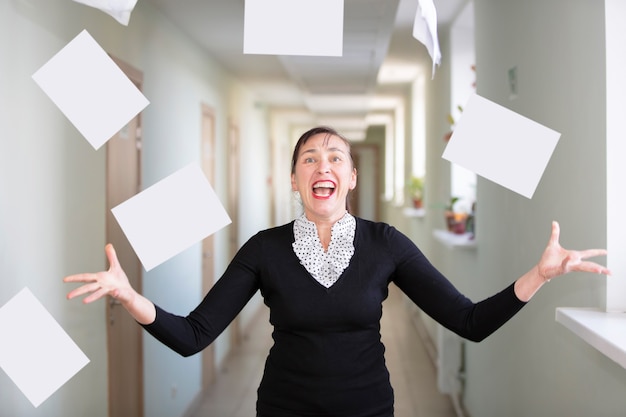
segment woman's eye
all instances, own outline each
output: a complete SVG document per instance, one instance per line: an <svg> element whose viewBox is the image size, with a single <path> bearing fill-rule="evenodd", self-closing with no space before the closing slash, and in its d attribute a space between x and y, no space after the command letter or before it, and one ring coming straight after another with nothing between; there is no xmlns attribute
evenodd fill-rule
<svg viewBox="0 0 626 417"><path fill-rule="evenodd" d="M306 163L310 163L314 162L314 159L310 157L308 157L304 159L305 164Z"/></svg>

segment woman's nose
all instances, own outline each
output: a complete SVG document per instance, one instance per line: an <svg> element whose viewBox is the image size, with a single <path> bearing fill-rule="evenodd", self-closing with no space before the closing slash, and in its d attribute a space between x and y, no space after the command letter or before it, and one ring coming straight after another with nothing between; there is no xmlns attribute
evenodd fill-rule
<svg viewBox="0 0 626 417"><path fill-rule="evenodd" d="M330 171L330 166L329 162L325 161L326 160L321 160L318 166L318 171L321 173L325 173Z"/></svg>

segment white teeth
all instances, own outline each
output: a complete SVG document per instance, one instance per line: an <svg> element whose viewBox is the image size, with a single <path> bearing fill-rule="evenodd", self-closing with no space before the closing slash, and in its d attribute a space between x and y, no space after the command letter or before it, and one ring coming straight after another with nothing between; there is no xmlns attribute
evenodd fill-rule
<svg viewBox="0 0 626 417"><path fill-rule="evenodd" d="M332 182L328 181L324 182L319 182L315 184L314 184L313 188L334 188L334 184Z"/></svg>

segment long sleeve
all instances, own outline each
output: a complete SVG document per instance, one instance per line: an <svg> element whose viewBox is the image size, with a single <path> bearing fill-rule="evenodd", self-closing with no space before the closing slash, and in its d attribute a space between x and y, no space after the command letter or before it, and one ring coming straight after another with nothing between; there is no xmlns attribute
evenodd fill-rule
<svg viewBox="0 0 626 417"><path fill-rule="evenodd" d="M219 335L237 315L259 288L258 278L259 262L258 240L252 237L239 251L223 275L206 295L202 302L187 316L179 316L166 311L156 305L156 318L153 323L143 326L148 332L164 344L183 356L190 356L202 350L216 339Z"/></svg>
<svg viewBox="0 0 626 417"><path fill-rule="evenodd" d="M390 251L396 258L396 270L393 280L400 289L427 314L442 325L464 338L478 342L489 336L516 314L526 304L518 299L514 291L514 283L508 286L500 292L477 303L473 302L457 290L452 283L437 270L408 238L391 227L388 232Z"/></svg>

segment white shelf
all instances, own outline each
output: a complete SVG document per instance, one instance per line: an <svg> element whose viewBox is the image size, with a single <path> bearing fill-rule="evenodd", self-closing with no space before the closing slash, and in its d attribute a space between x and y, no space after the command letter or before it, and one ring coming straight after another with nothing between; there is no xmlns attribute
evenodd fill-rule
<svg viewBox="0 0 626 417"><path fill-rule="evenodd" d="M433 233L435 238L440 242L446 246L450 248L462 247L469 248L476 248L476 242L474 237L472 233L457 234L450 232L446 230L434 230Z"/></svg>
<svg viewBox="0 0 626 417"><path fill-rule="evenodd" d="M410 207L406 207L403 209L403 213L405 217L416 217L421 218L425 216L425 209L423 208L418 208L420 209Z"/></svg>
<svg viewBox="0 0 626 417"><path fill-rule="evenodd" d="M587 308L565 308L561 307L556 309L556 321L562 324L588 343L605 355L626 369L626 313L620 312L606 312L599 309Z"/></svg>

